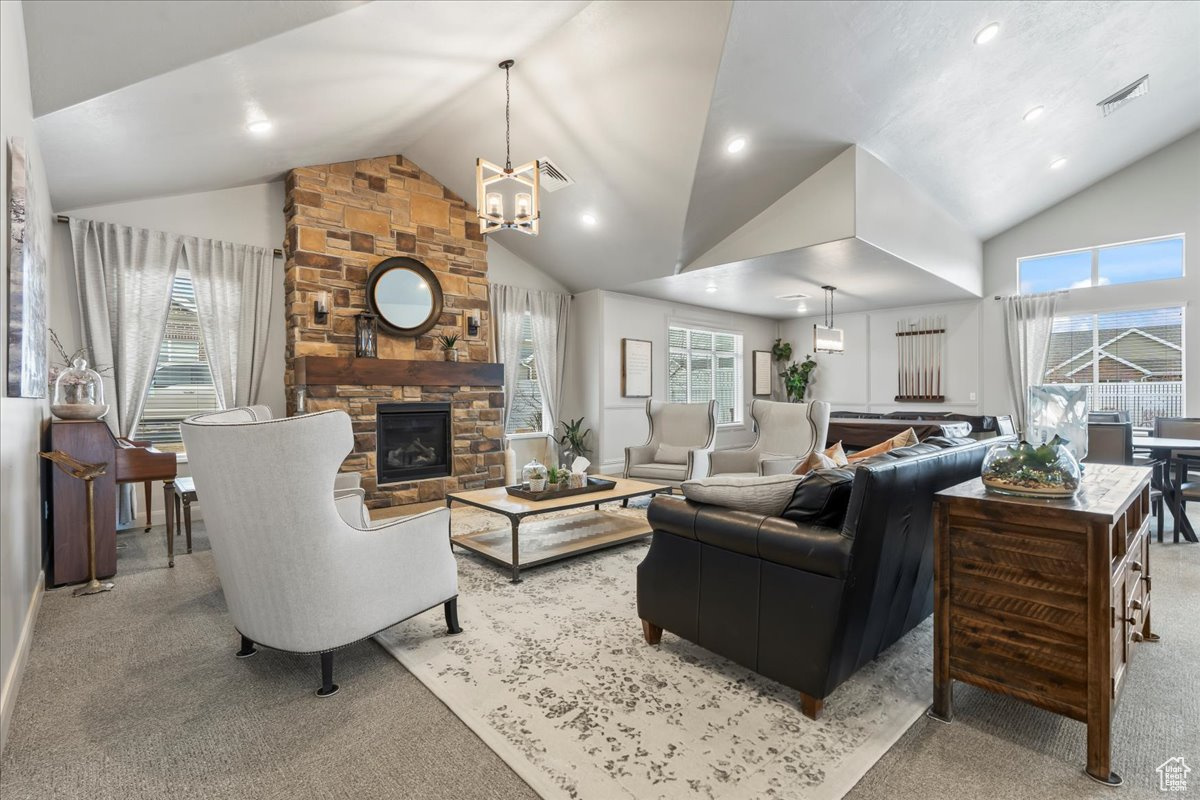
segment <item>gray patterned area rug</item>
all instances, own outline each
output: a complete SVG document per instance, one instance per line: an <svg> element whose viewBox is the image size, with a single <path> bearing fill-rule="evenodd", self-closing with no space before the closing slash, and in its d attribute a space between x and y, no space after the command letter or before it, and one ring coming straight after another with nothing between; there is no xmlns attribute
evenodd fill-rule
<svg viewBox="0 0 1200 800"><path fill-rule="evenodd" d="M459 614L464 633L448 638L440 614L427 613L375 637L388 651L430 689L544 798L596 800L671 798L841 798L924 711L931 699L931 627L928 620L839 688L827 701L821 720L812 721L800 714L796 692L666 632L657 648L644 643L636 610L636 569L649 544L639 542L528 570L521 584L509 584L506 571L459 551ZM472 509L453 510L454 533L506 524L503 518Z"/></svg>

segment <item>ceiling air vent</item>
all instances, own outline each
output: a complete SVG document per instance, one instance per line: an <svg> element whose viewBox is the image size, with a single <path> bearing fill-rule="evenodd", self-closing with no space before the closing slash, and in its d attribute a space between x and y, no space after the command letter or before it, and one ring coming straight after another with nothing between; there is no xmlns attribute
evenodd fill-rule
<svg viewBox="0 0 1200 800"><path fill-rule="evenodd" d="M548 192L553 192L574 184L574 180L568 176L547 158L543 158L539 160L540 174L539 180L540 188Z"/></svg>
<svg viewBox="0 0 1200 800"><path fill-rule="evenodd" d="M1134 99L1145 95L1148 91L1148 81L1149 75L1147 74L1096 104L1101 108L1104 117L1110 115Z"/></svg>

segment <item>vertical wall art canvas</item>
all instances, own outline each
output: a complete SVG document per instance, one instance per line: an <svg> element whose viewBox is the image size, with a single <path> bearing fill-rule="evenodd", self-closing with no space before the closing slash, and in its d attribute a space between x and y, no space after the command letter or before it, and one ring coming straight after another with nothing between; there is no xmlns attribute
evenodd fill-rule
<svg viewBox="0 0 1200 800"><path fill-rule="evenodd" d="M11 397L41 398L47 395L47 262L44 237L40 228L42 223L33 189L27 152L22 137L12 137L9 142L9 258L7 395Z"/></svg>

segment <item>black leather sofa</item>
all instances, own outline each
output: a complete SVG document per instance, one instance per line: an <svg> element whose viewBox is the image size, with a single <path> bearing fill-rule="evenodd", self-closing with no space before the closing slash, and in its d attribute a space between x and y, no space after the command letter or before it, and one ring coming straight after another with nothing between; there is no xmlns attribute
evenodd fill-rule
<svg viewBox="0 0 1200 800"><path fill-rule="evenodd" d="M651 546L637 573L637 604L647 642L657 644L664 629L800 691L802 711L815 720L825 697L863 665L869 662L932 613L933 539L931 516L933 493L979 475L984 455L996 442L959 439L948 446L923 443L864 461L855 471L844 523L840 529L814 526L670 497L655 497L647 514L654 531Z"/></svg>

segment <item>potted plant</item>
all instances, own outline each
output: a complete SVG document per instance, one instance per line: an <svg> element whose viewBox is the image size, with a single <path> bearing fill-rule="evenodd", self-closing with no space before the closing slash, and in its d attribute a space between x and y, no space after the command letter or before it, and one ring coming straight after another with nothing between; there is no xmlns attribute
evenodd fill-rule
<svg viewBox="0 0 1200 800"><path fill-rule="evenodd" d="M808 387L811 381L811 374L818 364L810 355L806 355L805 361L798 363L792 362L779 374L783 384L789 402L803 402L807 393Z"/></svg>
<svg viewBox="0 0 1200 800"><path fill-rule="evenodd" d="M771 351L773 360L777 362L788 362L792 357L792 345L788 342L784 342L781 338L777 338L772 346Z"/></svg>
<svg viewBox="0 0 1200 800"><path fill-rule="evenodd" d="M591 432L590 428L586 430L582 429L584 417L578 419L560 423L563 429L563 435L556 437L551 437L560 445L562 463L570 465L577 456L586 456L590 451L586 441Z"/></svg>
<svg viewBox="0 0 1200 800"><path fill-rule="evenodd" d="M548 472L545 467L539 465L529 471L529 490L535 492L540 492L545 490L547 485Z"/></svg>
<svg viewBox="0 0 1200 800"><path fill-rule="evenodd" d="M437 341L442 348L445 361L458 361L458 352L456 348L457 342L460 337L456 334L444 334L437 337Z"/></svg>
<svg viewBox="0 0 1200 800"><path fill-rule="evenodd" d="M547 486L550 488L562 488L568 481L569 471L561 467L549 466L547 474Z"/></svg>

